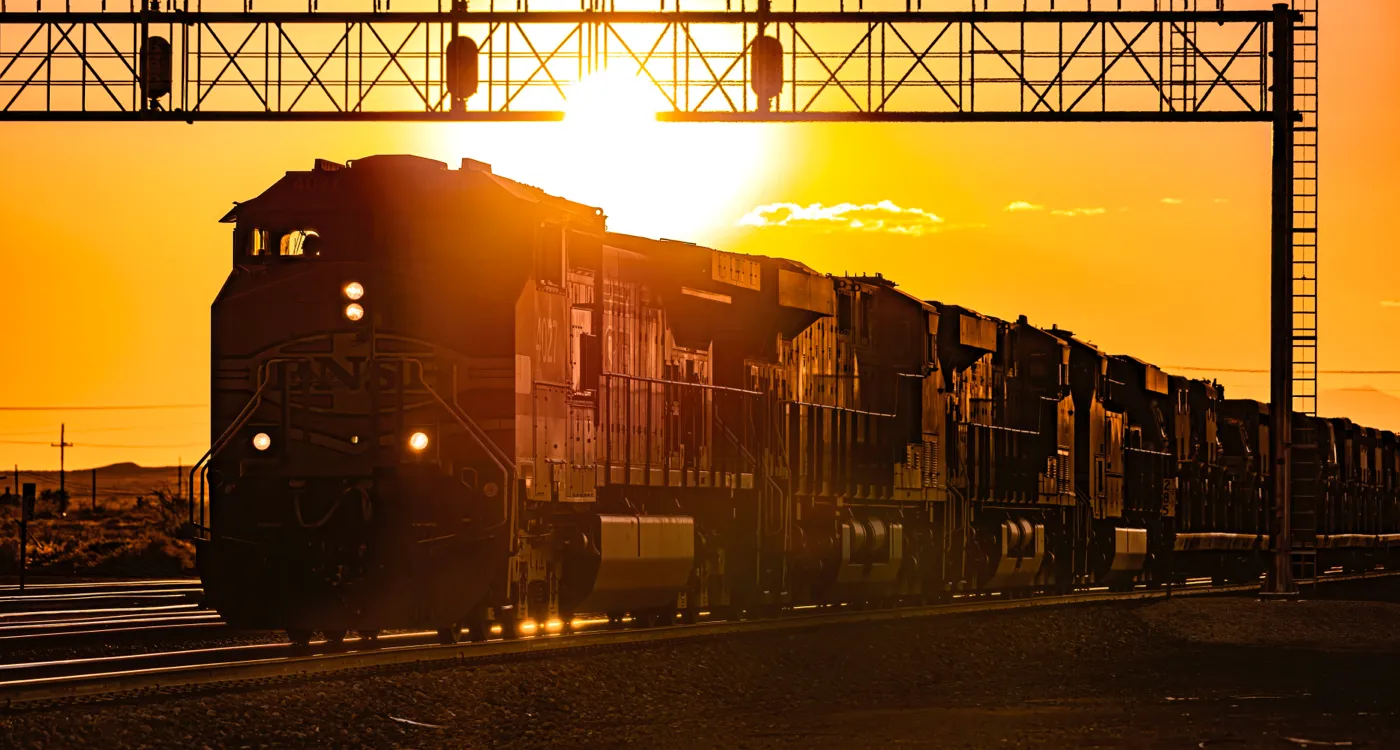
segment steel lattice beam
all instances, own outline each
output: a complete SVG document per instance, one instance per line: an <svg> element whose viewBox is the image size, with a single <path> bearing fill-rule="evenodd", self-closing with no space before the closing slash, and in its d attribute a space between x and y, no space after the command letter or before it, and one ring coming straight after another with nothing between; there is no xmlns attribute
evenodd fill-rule
<svg viewBox="0 0 1400 750"><path fill-rule="evenodd" d="M603 68L631 72L651 85L663 119L717 121L1267 121L1270 117L1269 84L1270 12L1055 11L1051 12L815 11L485 11L429 12L0 12L0 120L519 121L560 119L571 84ZM456 32L473 37L481 47L480 91L457 109L446 89L444 49ZM765 108L751 90L750 45L760 33L778 38L784 49L783 92ZM173 91L150 101L141 95L139 52L148 36L163 36L173 44Z"/></svg>

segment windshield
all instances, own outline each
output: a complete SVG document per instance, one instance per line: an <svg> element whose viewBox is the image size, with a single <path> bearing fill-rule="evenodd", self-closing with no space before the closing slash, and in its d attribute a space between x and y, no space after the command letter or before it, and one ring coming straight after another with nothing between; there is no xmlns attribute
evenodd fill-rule
<svg viewBox="0 0 1400 750"><path fill-rule="evenodd" d="M314 257L320 255L321 237L315 229L270 230L259 228L251 228L242 234L241 251L249 258L282 257Z"/></svg>

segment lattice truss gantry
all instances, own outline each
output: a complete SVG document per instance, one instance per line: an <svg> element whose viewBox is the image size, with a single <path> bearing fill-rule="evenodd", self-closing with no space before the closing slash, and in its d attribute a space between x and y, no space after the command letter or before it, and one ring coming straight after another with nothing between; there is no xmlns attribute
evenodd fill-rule
<svg viewBox="0 0 1400 750"><path fill-rule="evenodd" d="M1266 6L1248 10L1196 10L1196 0L923 0L921 5L883 0L787 0L759 7L750 0L667 0L486 2L444 7L416 0L364 0L332 6L328 0L242 0L242 5L216 7L218 0L156 0L145 8L120 0L5 0L0 16L0 120L544 120L560 118L573 84L604 68L644 80L664 118L699 120L991 120L1268 120L1272 12ZM446 45L459 34L479 45L479 89L462 104L448 92ZM755 95L753 46L761 35L781 42L781 93L771 99ZM170 92L144 97L142 53L157 36L170 43Z"/></svg>

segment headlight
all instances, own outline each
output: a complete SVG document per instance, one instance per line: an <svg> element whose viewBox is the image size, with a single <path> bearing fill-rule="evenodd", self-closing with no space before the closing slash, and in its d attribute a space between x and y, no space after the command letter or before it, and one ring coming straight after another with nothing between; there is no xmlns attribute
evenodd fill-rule
<svg viewBox="0 0 1400 750"><path fill-rule="evenodd" d="M345 307L344 313L347 319L354 321L358 321L362 319L364 315L364 309L359 303L351 303Z"/></svg>
<svg viewBox="0 0 1400 750"><path fill-rule="evenodd" d="M429 439L426 433L420 431L413 433L409 439L409 446L416 451L423 451L429 445Z"/></svg>
<svg viewBox="0 0 1400 750"><path fill-rule="evenodd" d="M271 446L271 437L266 433L260 432L255 435L252 440L252 444L255 449L259 451L265 451Z"/></svg>
<svg viewBox="0 0 1400 750"><path fill-rule="evenodd" d="M351 281L344 286L343 291L345 297L352 301L357 301L363 297L365 291L363 285L355 281Z"/></svg>

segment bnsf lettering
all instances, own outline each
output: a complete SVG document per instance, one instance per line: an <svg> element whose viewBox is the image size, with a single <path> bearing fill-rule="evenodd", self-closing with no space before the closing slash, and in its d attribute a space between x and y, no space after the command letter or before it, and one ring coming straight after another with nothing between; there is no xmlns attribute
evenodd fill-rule
<svg viewBox="0 0 1400 750"><path fill-rule="evenodd" d="M422 376L422 368L415 365L407 366L399 362L370 362L368 357L348 357L342 360L329 356L319 356L289 364L285 369L279 368L279 374L284 376L287 387L317 391L340 390L360 391L369 387L373 377L373 384L379 391L392 391L401 388L407 392L425 392L427 388ZM282 377L274 377L273 385L279 387L283 385Z"/></svg>

